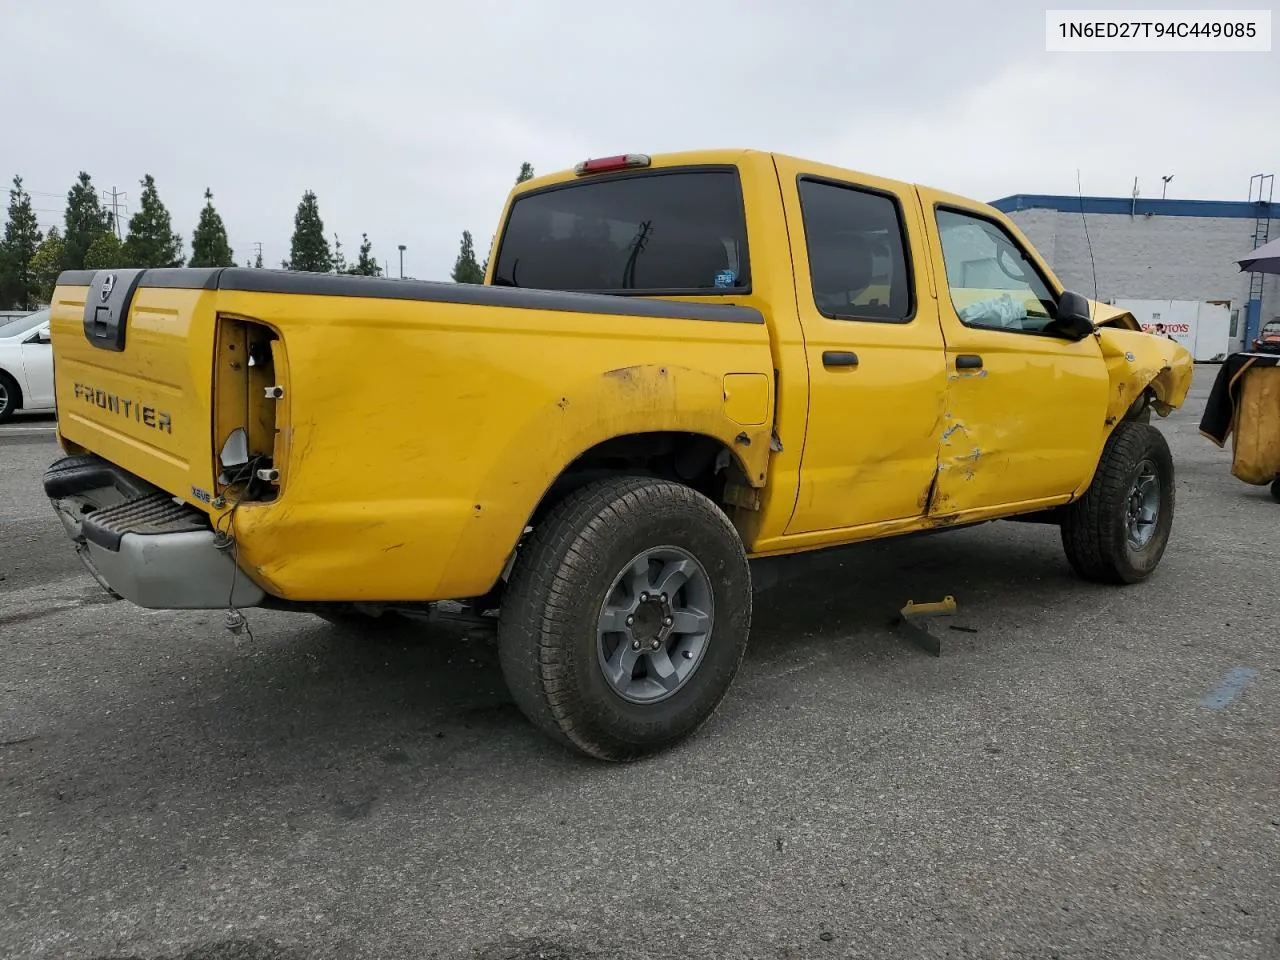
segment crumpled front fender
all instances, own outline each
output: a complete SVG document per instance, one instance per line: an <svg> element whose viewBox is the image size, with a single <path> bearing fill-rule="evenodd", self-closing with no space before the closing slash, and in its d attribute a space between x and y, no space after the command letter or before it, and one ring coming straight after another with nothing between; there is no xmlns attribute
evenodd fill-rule
<svg viewBox="0 0 1280 960"><path fill-rule="evenodd" d="M1165 417L1183 404L1189 391L1194 370L1194 359L1192 353L1173 340L1121 327L1106 326L1098 329L1097 334L1108 370L1111 386L1107 415L1108 425L1116 423L1132 409L1149 389L1151 406L1160 416Z"/></svg>

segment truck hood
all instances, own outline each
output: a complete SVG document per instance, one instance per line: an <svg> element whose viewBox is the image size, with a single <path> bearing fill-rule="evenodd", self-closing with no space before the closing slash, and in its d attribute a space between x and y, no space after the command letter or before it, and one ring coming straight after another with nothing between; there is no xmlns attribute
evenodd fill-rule
<svg viewBox="0 0 1280 960"><path fill-rule="evenodd" d="M1115 306L1095 301L1089 301L1095 325L1101 327L1111 327L1141 332L1143 328L1131 312Z"/></svg>
<svg viewBox="0 0 1280 960"><path fill-rule="evenodd" d="M1163 418L1183 404L1189 390L1194 370L1193 354L1175 341L1142 332L1131 314L1108 305L1098 304L1099 310L1096 333L1108 371L1111 384L1107 423L1115 423L1149 390L1152 408ZM1106 310L1109 315L1104 318L1101 310Z"/></svg>

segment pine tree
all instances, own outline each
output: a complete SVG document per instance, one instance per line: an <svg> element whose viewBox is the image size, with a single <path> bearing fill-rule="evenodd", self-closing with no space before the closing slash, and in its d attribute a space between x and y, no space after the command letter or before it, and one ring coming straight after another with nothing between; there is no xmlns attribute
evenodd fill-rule
<svg viewBox="0 0 1280 960"><path fill-rule="evenodd" d="M256 254L255 260L252 267L259 269L263 268L263 258L261 250L259 249Z"/></svg>
<svg viewBox="0 0 1280 960"><path fill-rule="evenodd" d="M15 175L9 197L8 218L0 248L0 307L10 309L33 310L37 307L38 291L31 264L41 241L41 236L30 196L24 189L21 177Z"/></svg>
<svg viewBox="0 0 1280 960"><path fill-rule="evenodd" d="M316 195L312 190L306 190L299 204L295 217L295 228L291 243L290 260L284 263L285 268L297 271L327 273L333 268L330 248L325 236L324 225L319 213Z"/></svg>
<svg viewBox="0 0 1280 960"><path fill-rule="evenodd" d="M531 179L534 177L534 168L528 161L524 161L521 166L520 172L516 180L516 185Z"/></svg>
<svg viewBox="0 0 1280 960"><path fill-rule="evenodd" d="M192 255L189 262L190 267L218 267L235 265L234 254L229 244L223 220L212 204L213 194L207 187L204 195L206 202L192 237Z"/></svg>
<svg viewBox="0 0 1280 960"><path fill-rule="evenodd" d="M37 287L38 299L43 303L49 303L59 275L66 261L65 246L55 227L51 227L47 235L40 244L31 262L31 268Z"/></svg>
<svg viewBox="0 0 1280 960"><path fill-rule="evenodd" d="M184 265L183 238L172 230L170 215L158 196L153 175L147 174L140 182L142 189L140 208L131 218L128 225L128 233L123 246L125 258L130 266L147 268L180 267Z"/></svg>
<svg viewBox="0 0 1280 960"><path fill-rule="evenodd" d="M105 233L93 242L86 254L84 265L86 269L96 270L109 269L118 269L127 265L123 244L114 233Z"/></svg>
<svg viewBox="0 0 1280 960"><path fill-rule="evenodd" d="M88 173L81 171L78 176L76 184L69 190L65 215L65 231L61 241L63 248L63 268L71 270L84 269L87 250L97 238L115 229L111 214L102 210L97 192Z"/></svg>
<svg viewBox="0 0 1280 960"><path fill-rule="evenodd" d="M463 230L460 252L451 275L454 282L480 284L484 282L484 273L475 257L474 247L471 232Z"/></svg>
<svg viewBox="0 0 1280 960"><path fill-rule="evenodd" d="M335 232L333 252L331 258L333 272L337 274L345 274L349 273L348 266L342 248L341 241Z"/></svg>
<svg viewBox="0 0 1280 960"><path fill-rule="evenodd" d="M362 239L359 249L359 255L356 264L352 267L351 272L358 275L378 277L382 275L382 269L371 255L371 243L366 234L362 234Z"/></svg>

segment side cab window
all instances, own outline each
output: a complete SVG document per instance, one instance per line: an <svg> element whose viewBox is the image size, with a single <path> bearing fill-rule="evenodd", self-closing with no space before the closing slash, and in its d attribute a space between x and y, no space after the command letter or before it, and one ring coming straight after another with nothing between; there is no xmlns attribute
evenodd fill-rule
<svg viewBox="0 0 1280 960"><path fill-rule="evenodd" d="M805 177L798 184L814 302L818 310L829 319L906 323L914 316L914 296L900 208L896 198L873 190Z"/></svg>
<svg viewBox="0 0 1280 960"><path fill-rule="evenodd" d="M936 217L950 297L959 318L966 326L1040 335L1056 316L1057 298L1035 264L1011 235L999 224L976 215L939 208Z"/></svg>

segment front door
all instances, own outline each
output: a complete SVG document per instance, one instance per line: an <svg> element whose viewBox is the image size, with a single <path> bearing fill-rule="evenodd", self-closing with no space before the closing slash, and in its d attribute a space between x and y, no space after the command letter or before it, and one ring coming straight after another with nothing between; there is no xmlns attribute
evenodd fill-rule
<svg viewBox="0 0 1280 960"><path fill-rule="evenodd" d="M24 342L21 348L22 361L25 375L24 405L29 408L41 408L52 407L54 403L53 386L53 355L51 342L40 339L39 331L32 333ZM48 327L47 322L41 329L47 335Z"/></svg>
<svg viewBox="0 0 1280 960"><path fill-rule="evenodd" d="M938 276L939 310L946 342L948 393L931 515L963 519L966 513L991 513L1015 505L1043 505L1062 501L1091 475L1105 429L1109 379L1096 337L1074 342L1051 333L1060 287L1012 226L985 212L962 206L938 193L920 191L935 261L945 266Z"/></svg>
<svg viewBox="0 0 1280 960"><path fill-rule="evenodd" d="M869 178L849 183L847 174L779 159L778 169L786 209L809 378L809 412L802 457L799 496L786 533L805 534L920 517L925 511L936 465L946 383L944 347L928 270L918 204L909 187Z"/></svg>

